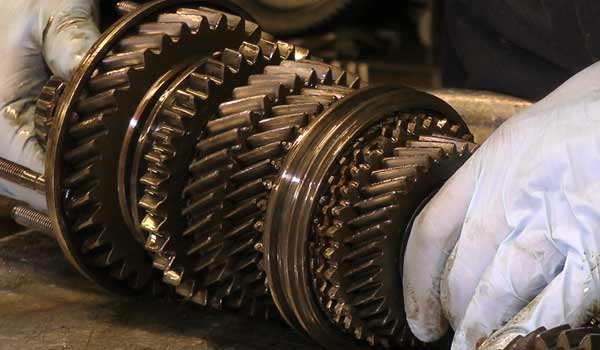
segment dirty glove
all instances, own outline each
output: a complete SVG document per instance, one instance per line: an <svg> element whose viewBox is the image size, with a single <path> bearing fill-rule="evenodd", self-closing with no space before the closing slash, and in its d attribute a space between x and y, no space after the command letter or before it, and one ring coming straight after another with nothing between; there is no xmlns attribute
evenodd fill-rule
<svg viewBox="0 0 600 350"><path fill-rule="evenodd" d="M97 12L97 3L93 0L4 0L0 5L0 52L2 56L0 67L0 156L7 159L42 173L44 169L44 154L33 135L33 118L36 99L49 76L50 72L66 80L71 74L89 48L99 36L94 16ZM25 201L39 209L45 209L45 200L38 194L0 179L0 194Z"/></svg>
<svg viewBox="0 0 600 350"><path fill-rule="evenodd" d="M523 335L541 326L548 328L568 323L572 326L579 326L586 322L592 313L597 313L600 299L600 64L596 64L578 74L540 102L504 123L436 194L416 219L410 236L404 261L404 298L409 327L419 339L428 342L442 337L450 325L455 331L452 350L473 350L485 340L479 349L501 349L517 335Z"/></svg>

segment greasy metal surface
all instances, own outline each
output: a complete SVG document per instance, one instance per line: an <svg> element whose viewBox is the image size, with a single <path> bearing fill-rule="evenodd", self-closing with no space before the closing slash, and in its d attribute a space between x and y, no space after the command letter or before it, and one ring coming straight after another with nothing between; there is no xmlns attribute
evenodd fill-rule
<svg viewBox="0 0 600 350"><path fill-rule="evenodd" d="M266 350L277 349L302 350L315 349L314 345L302 339L281 323L252 320L233 314L205 311L177 301L130 299L113 296L94 286L77 274L64 259L55 241L38 233L28 232L0 239L0 349L53 350L83 349L90 350L118 349L123 350L179 350L183 349L206 350Z"/></svg>
<svg viewBox="0 0 600 350"><path fill-rule="evenodd" d="M506 120L518 112L530 106L533 102L519 98L501 94L486 91L459 89L434 89L425 91L436 96L452 106L463 118L471 130L476 141L481 143L497 128Z"/></svg>
<svg viewBox="0 0 600 350"><path fill-rule="evenodd" d="M11 211L11 217L19 224L30 229L38 231L54 238L53 228L51 220L47 214L38 211L26 206L15 206Z"/></svg>
<svg viewBox="0 0 600 350"><path fill-rule="evenodd" d="M0 157L0 178L10 181L14 183L39 192L43 194L45 191L45 180L44 176L28 168Z"/></svg>
<svg viewBox="0 0 600 350"><path fill-rule="evenodd" d="M320 223L314 219L320 203L329 185L338 180L328 172L343 158L345 150L358 140L360 135L370 129L379 127L380 123L396 113L407 112L415 110L434 112L448 118L448 126L456 124L461 131L469 130L452 108L438 99L411 89L390 87L364 89L340 101L324 114L303 136L292 149L282 166L282 174L269 202L265 222L265 263L272 295L279 309L294 328L301 329L322 345L329 347L363 348L365 344L353 343L352 335L344 334L331 322L332 318L326 314L314 289L316 284L311 278L311 270L314 265L310 257L310 250L322 248L312 244L313 225ZM358 327L354 330L351 319L344 326L355 335L362 332Z"/></svg>

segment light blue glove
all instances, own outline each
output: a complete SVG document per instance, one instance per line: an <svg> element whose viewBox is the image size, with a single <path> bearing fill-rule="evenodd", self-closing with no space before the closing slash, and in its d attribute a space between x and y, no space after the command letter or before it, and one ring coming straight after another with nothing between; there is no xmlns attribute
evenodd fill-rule
<svg viewBox="0 0 600 350"><path fill-rule="evenodd" d="M600 308L600 64L595 64L572 78L543 100L504 123L480 148L476 153L439 191L416 219L410 237L404 262L404 301L409 325L414 334L423 341L433 341L445 334L449 325L456 331L452 350L473 350L486 339L479 349L501 349L517 335L523 335L541 326L551 327L567 323L578 327Z"/></svg>
<svg viewBox="0 0 600 350"><path fill-rule="evenodd" d="M52 73L66 80L71 74L89 48L100 35L96 25L97 4L95 0L4 0L0 5L0 52L2 56L0 67L0 156L7 159L42 173L44 169L44 154L33 135L33 118L36 99L49 76L48 67ZM38 209L45 209L45 201L42 196L32 191L14 185L4 180L0 180L0 194L25 201Z"/></svg>

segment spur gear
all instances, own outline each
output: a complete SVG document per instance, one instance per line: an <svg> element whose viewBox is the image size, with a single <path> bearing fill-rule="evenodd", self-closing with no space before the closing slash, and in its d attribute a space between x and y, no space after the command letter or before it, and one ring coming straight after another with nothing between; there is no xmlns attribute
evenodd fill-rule
<svg viewBox="0 0 600 350"><path fill-rule="evenodd" d="M34 118L34 131L36 138L41 146L45 149L48 141L48 137L57 105L66 83L61 79L53 76L48 81L42 88L41 92L37 99Z"/></svg>
<svg viewBox="0 0 600 350"><path fill-rule="evenodd" d="M166 139L160 126L149 128L161 134L160 141L147 148L140 159L149 160L144 176L136 176L144 190L138 202L141 227L149 234L145 246L154 256L154 266L164 271L164 281L174 286L179 294L197 303L218 308L245 308L250 314L268 317L272 313L263 271L259 267L261 253L254 248L260 245L262 218L269 191L277 175L278 165L292 143L317 114L334 101L353 91L360 84L357 76L321 62L307 59L307 50L281 42L273 42L262 39L256 45L244 44L237 56L252 53L251 65L237 70L236 79L227 85L230 89L226 100L212 107L203 122L183 127L178 136ZM165 149L173 149L171 142L176 142L179 150L194 149L196 154L165 155ZM180 113L166 107L171 115ZM162 123L157 119L154 125Z"/></svg>
<svg viewBox="0 0 600 350"><path fill-rule="evenodd" d="M381 347L414 347L419 345L411 334L405 321L401 282L401 257L411 219L424 200L442 184L468 157L476 147L466 126L452 108L436 98L407 88L381 88L364 89L339 102L320 117L292 150L282 166L281 176L269 202L265 222L265 257L270 289L277 306L290 324L326 347L362 348L366 345Z"/></svg>
<svg viewBox="0 0 600 350"><path fill-rule="evenodd" d="M596 326L592 326L573 328L567 325L560 326L548 329L541 327L537 329L525 336L518 336L505 347L504 350L546 350L557 349L569 350L573 349L588 350L595 350L600 349L600 329Z"/></svg>
<svg viewBox="0 0 600 350"><path fill-rule="evenodd" d="M123 17L106 31L86 57L65 90L56 114L49 141L46 166L48 207L53 220L58 240L66 256L80 272L101 285L115 291L124 292L161 289L161 275L152 269L152 261L141 245L145 238L130 232L133 225L128 209L121 208L119 179L127 176L128 167L118 167L125 136L133 128L132 134L140 133L135 127L143 124L150 106L158 100L170 82L189 66L229 48L236 49L244 42L256 43L261 37L261 31L257 25L238 16L199 6L213 3L208 1L162 0L154 1ZM219 1L220 8L230 6L226 2Z"/></svg>

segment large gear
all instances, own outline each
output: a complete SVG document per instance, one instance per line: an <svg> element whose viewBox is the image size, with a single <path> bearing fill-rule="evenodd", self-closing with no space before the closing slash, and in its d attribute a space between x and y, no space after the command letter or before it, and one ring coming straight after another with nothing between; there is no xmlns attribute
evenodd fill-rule
<svg viewBox="0 0 600 350"><path fill-rule="evenodd" d="M572 329L568 324L548 329L541 327L524 336L518 336L511 341L503 350L547 350L556 349L569 350L573 349L588 350L595 350L600 348L600 329L596 326L592 326L573 328Z"/></svg>
<svg viewBox="0 0 600 350"><path fill-rule="evenodd" d="M143 290L145 286L158 291L162 276L152 269L152 262L140 243L145 239L130 232L134 225L129 216L129 208L122 210L119 192L124 190L119 184L118 171L127 172L128 167L118 167L123 141L134 115L137 125L142 125L150 106L159 98L168 84L190 65L229 48L236 49L244 42L257 42L262 35L258 26L237 16L198 6L211 1L193 1L163 0L153 2L124 17L110 28L90 51L66 89L58 109L48 148L47 166L49 209L55 225L59 242L70 261L86 276L107 288L120 292ZM220 2L221 7L228 5Z"/></svg>
<svg viewBox="0 0 600 350"><path fill-rule="evenodd" d="M338 103L318 119L292 151L284 163L280 180L268 204L265 228L265 255L270 287L276 304L289 323L326 347L362 348L366 345L386 347L394 346L413 347L418 345L406 325L402 296L400 264L403 246L411 219L424 200L467 159L476 146L465 124L451 108L436 98L405 88L368 88ZM363 341L357 343L352 338Z"/></svg>
<svg viewBox="0 0 600 350"><path fill-rule="evenodd" d="M177 159L169 158L164 171L159 172L154 165L139 180L146 190L138 203L143 212L142 228L149 233L146 248L155 255L154 265L164 271L164 281L174 286L179 294L200 304L214 307L245 308L252 314L262 313L267 318L271 312L264 274L258 266L262 254L254 248L261 240L262 212L265 208L269 190L276 178L278 165L292 143L316 115L333 102L347 94L359 85L358 77L322 62L306 60L307 51L284 43L261 40L253 49L248 46L243 51L262 53L263 62L254 63L238 75L238 86L231 91L231 97L206 115L211 117L203 122L204 129L196 127L192 132L187 126L177 139L178 149L193 149L197 139L195 159L188 165L189 154L177 155ZM153 147L146 150L142 158L166 162L157 155L164 155L165 142L155 142ZM182 224L187 216L188 226L182 230ZM188 178L188 185L182 186L182 179Z"/></svg>

